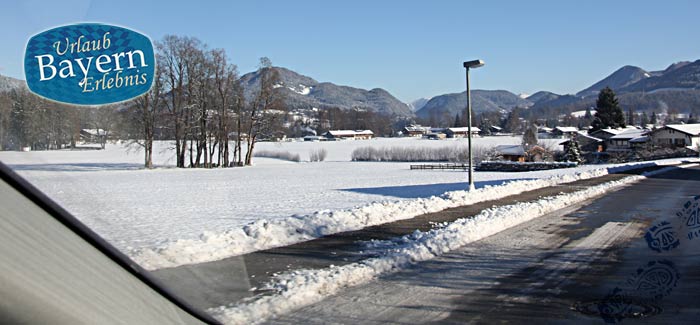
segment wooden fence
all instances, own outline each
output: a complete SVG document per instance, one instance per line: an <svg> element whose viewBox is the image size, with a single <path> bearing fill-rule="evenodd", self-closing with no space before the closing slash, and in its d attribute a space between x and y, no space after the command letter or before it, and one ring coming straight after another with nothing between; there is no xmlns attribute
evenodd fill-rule
<svg viewBox="0 0 700 325"><path fill-rule="evenodd" d="M457 170L459 169L463 170L467 170L468 168L468 164L422 164L418 165L410 165L410 169L413 170Z"/></svg>

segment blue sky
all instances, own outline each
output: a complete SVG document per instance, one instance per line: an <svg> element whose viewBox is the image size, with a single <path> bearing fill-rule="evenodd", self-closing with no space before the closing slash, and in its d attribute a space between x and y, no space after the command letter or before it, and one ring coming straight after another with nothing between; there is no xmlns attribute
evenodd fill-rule
<svg viewBox="0 0 700 325"><path fill-rule="evenodd" d="M659 70L676 61L700 59L700 18L700 1L378 1L163 1L158 4L147 1L115 0L105 1L31 1L10 0L3 2L0 14L0 74L24 79L22 65L24 47L29 37L51 27L76 22L105 22L136 29L157 40L168 34L192 36L200 39L212 48L224 48L242 73L254 70L260 56L269 56L275 65L289 68L318 80L368 89L382 87L404 101L464 90L464 69L460 66L463 60L482 58L487 64L472 73L472 87L482 89L505 89L517 93L532 93L541 89L561 93L574 93L591 85L623 65L636 65L648 70Z"/></svg>

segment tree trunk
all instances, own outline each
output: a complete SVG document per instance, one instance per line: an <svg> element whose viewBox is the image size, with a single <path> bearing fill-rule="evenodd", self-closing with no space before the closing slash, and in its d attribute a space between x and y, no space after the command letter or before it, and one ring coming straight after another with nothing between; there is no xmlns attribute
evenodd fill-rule
<svg viewBox="0 0 700 325"><path fill-rule="evenodd" d="M245 165L251 166L252 164L252 157L255 144L255 136L253 136L249 135L248 139L247 154L246 152Z"/></svg>
<svg viewBox="0 0 700 325"><path fill-rule="evenodd" d="M145 168L150 169L154 168L153 167L152 158L152 151L153 143L152 139L147 139L145 142Z"/></svg>
<svg viewBox="0 0 700 325"><path fill-rule="evenodd" d="M242 150L241 129L241 121L240 112L239 110L237 121L237 134L236 145L234 149L234 157L237 152L238 157L237 164L239 166L243 165L242 164Z"/></svg>
<svg viewBox="0 0 700 325"><path fill-rule="evenodd" d="M175 126L175 131L176 153L176 166L179 168L184 168L184 152L186 149L186 143L182 135L182 131L180 123L176 121Z"/></svg>
<svg viewBox="0 0 700 325"><path fill-rule="evenodd" d="M193 159L194 158L193 153L193 141L194 140L190 139L189 150L189 154L190 166L188 167L192 168L196 166L195 165Z"/></svg>

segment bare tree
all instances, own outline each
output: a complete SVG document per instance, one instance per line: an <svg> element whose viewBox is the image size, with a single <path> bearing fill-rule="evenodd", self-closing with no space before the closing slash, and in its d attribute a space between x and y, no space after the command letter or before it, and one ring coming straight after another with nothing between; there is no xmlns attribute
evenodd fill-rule
<svg viewBox="0 0 700 325"><path fill-rule="evenodd" d="M33 150L48 150L61 148L67 143L71 142L73 147L78 140L80 128L84 123L86 108L64 105L43 99L31 93L25 89L16 89L2 96L4 103L0 109L0 146L9 149L20 149L28 146Z"/></svg>
<svg viewBox="0 0 700 325"><path fill-rule="evenodd" d="M189 81L187 85L189 97L191 102L192 116L192 120L190 138L195 144L190 146L190 150L196 148L196 157L193 161L192 153L190 156L190 167L200 167L211 168L209 160L208 133L210 116L212 85L211 76L210 72L212 67L208 59L208 53L204 52L201 47L192 48L190 53L191 59L188 66Z"/></svg>
<svg viewBox="0 0 700 325"><path fill-rule="evenodd" d="M8 91L4 93L0 93L0 150L4 150L9 147L11 115L12 113L12 100Z"/></svg>
<svg viewBox="0 0 700 325"><path fill-rule="evenodd" d="M29 147L33 150L42 149L39 138L41 133L42 116L44 112L43 104L41 100L26 90L22 89L17 89L12 91L11 96L12 96L11 127L10 132L12 136L11 142L13 147L20 150L25 147Z"/></svg>
<svg viewBox="0 0 700 325"><path fill-rule="evenodd" d="M229 135L231 130L230 112L236 103L237 90L235 85L238 75L236 66L228 63L225 52L221 49L211 50L211 55L213 75L213 81L216 93L217 117L217 131L215 135L219 146L217 161L217 165L221 167L228 167L230 163Z"/></svg>
<svg viewBox="0 0 700 325"><path fill-rule="evenodd" d="M169 35L164 37L162 42L157 43L158 54L157 59L162 75L163 92L167 93L167 98L164 102L172 123L176 154L176 167L185 167L185 158L188 147L187 142L189 136L191 141L191 127L193 103L190 92L194 86L190 81L190 75L195 69L196 53L200 45L199 40L192 38ZM190 164L192 156L190 147Z"/></svg>
<svg viewBox="0 0 700 325"><path fill-rule="evenodd" d="M252 163L253 152L256 142L262 133L270 137L275 130L276 123L279 122L283 115L283 103L282 92L275 90L276 86L280 84L280 79L279 72L272 67L271 61L268 58L264 57L260 59L259 71L259 88L256 92L249 107L248 118L248 131L247 133L248 141L245 164L250 166Z"/></svg>
<svg viewBox="0 0 700 325"><path fill-rule="evenodd" d="M155 135L156 122L162 108L163 87L162 70L156 70L156 76L154 76L154 83L150 91L136 99L134 106L137 112L137 120L135 124L139 125L136 134L136 138L131 140L131 143L141 146L144 150L144 166L147 168L153 168L153 146Z"/></svg>
<svg viewBox="0 0 700 325"><path fill-rule="evenodd" d="M242 135L244 127L243 119L244 117L244 109L246 105L244 91L243 87L241 83L240 79L235 79L233 84L234 100L233 105L236 122L236 140L234 150L234 161L237 166L243 166L242 155Z"/></svg>

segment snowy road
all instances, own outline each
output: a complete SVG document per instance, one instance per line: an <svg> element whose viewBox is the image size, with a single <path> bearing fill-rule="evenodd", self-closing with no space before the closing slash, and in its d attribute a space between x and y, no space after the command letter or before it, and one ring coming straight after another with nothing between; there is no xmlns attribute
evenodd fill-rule
<svg viewBox="0 0 700 325"><path fill-rule="evenodd" d="M400 324L433 322L450 323L480 322L489 323L504 321L517 323L530 322L577 322L602 323L605 319L598 313L605 309L607 319L661 323L693 322L698 312L697 304L700 285L700 240L692 235L697 229L697 200L694 196L700 194L700 167L681 169L655 176L590 202L530 221L432 260L420 263L407 270L385 276L366 284L347 289L320 302L275 319L271 323L387 323ZM664 220L676 228L676 236L667 238L681 238L675 246L667 243L655 252L644 238L646 231ZM641 319L628 319L641 315L649 316Z"/></svg>

